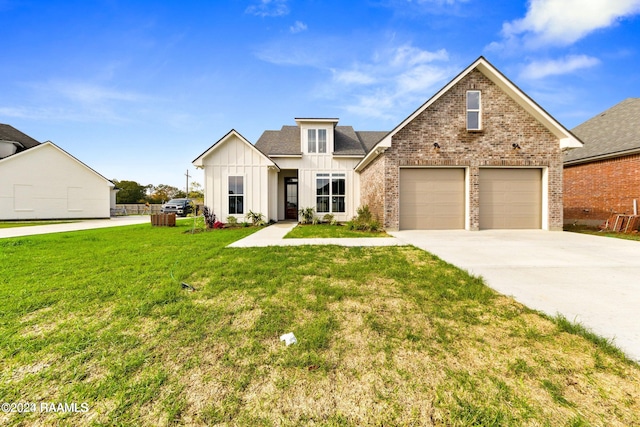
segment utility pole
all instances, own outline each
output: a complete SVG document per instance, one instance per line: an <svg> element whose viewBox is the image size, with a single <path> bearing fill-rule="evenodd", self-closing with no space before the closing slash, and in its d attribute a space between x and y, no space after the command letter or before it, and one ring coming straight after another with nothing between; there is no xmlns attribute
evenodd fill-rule
<svg viewBox="0 0 640 427"><path fill-rule="evenodd" d="M190 175L189 176L189 171L187 168L187 171L185 175L186 177L186 187L185 192L188 198L189 191L188 188L189 183L189 179Z"/></svg>

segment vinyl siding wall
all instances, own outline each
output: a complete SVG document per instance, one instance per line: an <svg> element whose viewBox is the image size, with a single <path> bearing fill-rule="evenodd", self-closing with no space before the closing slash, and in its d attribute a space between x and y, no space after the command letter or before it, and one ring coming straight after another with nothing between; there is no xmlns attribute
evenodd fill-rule
<svg viewBox="0 0 640 427"><path fill-rule="evenodd" d="M4 159L0 163L0 220L6 220L109 218L113 184L54 146L44 144Z"/></svg>
<svg viewBox="0 0 640 427"><path fill-rule="evenodd" d="M266 220L276 219L277 215L274 196L270 201L270 194L275 195L277 186L277 171L271 165L268 159L233 135L232 137L203 159L205 174L205 205L213 209L219 220L226 222L229 215L229 176L242 176L244 197L243 214L233 214L240 221L245 221L246 214L250 211L263 214Z"/></svg>
<svg viewBox="0 0 640 427"><path fill-rule="evenodd" d="M316 174L321 173L345 173L345 213L333 215L337 221L347 221L356 215L356 210L359 206L360 194L360 182L359 175L354 172L355 165L359 162L360 158L343 158L335 157L330 154L305 154L300 158L280 158L274 157L274 160L282 170L294 169L298 171L298 208L316 207ZM279 179L278 204L279 220L284 219L284 179ZM321 218L325 213L317 215Z"/></svg>

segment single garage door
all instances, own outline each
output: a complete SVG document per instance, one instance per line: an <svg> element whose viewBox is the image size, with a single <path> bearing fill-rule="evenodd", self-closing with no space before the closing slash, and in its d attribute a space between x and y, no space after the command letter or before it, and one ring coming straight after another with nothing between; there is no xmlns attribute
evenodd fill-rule
<svg viewBox="0 0 640 427"><path fill-rule="evenodd" d="M458 168L401 168L400 173L400 181L399 185L400 197L400 212L399 225L400 229L463 229L465 225L465 204L464 200L465 188L464 169Z"/></svg>
<svg viewBox="0 0 640 427"><path fill-rule="evenodd" d="M479 172L479 189L480 229L541 229L542 204L542 169L483 169Z"/></svg>

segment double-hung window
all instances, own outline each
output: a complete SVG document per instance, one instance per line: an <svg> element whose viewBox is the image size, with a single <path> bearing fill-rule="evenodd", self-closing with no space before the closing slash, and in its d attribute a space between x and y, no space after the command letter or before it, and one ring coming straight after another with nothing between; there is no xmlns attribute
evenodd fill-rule
<svg viewBox="0 0 640 427"><path fill-rule="evenodd" d="M343 213L346 211L345 198L346 194L345 173L318 173L316 176L316 191L317 195L316 204L316 212L321 213Z"/></svg>
<svg viewBox="0 0 640 427"><path fill-rule="evenodd" d="M243 204L244 196L243 176L228 176L229 198L229 214L244 214Z"/></svg>
<svg viewBox="0 0 640 427"><path fill-rule="evenodd" d="M327 129L308 129L307 133L308 139L308 153L327 153Z"/></svg>
<svg viewBox="0 0 640 427"><path fill-rule="evenodd" d="M481 92L478 90L470 90L466 92L466 112L467 130L471 131L480 130L482 129L481 116Z"/></svg>

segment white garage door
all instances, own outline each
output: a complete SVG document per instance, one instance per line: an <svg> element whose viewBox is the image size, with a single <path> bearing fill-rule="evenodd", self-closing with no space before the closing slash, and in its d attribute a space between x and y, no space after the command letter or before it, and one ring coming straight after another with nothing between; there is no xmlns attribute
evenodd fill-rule
<svg viewBox="0 0 640 427"><path fill-rule="evenodd" d="M400 181L399 185L400 199L399 225L400 229L463 229L465 225L465 204L464 200L465 188L464 169L458 168L402 168L400 172Z"/></svg>
<svg viewBox="0 0 640 427"><path fill-rule="evenodd" d="M542 169L483 169L479 172L480 229L541 229L542 207Z"/></svg>

